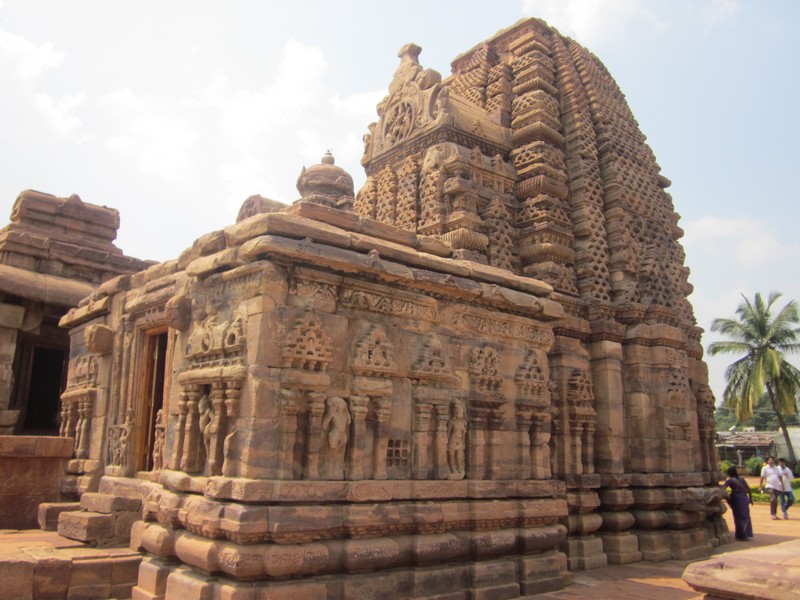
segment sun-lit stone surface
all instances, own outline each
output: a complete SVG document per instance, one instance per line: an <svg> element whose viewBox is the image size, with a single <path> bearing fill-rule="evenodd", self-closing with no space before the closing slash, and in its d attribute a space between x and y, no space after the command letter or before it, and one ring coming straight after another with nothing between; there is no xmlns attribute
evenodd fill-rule
<svg viewBox="0 0 800 600"><path fill-rule="evenodd" d="M328 155L299 174L300 200L283 210L261 196L248 198L236 224L202 236L178 258L105 285L62 320L74 340L65 404L91 396L93 410L65 426L105 472L106 493L121 495L134 473L150 472L142 520L134 525L130 547L147 552L133 598L253 597L354 598L368 597L511 598L564 587L574 571L613 563L703 556L728 536L720 515L712 418L713 402L691 305L677 218L658 166L612 77L592 54L539 21L526 19L457 58L447 79L419 64L420 47L410 44L400 50L400 65L365 139L366 185L355 195L351 179Z"/></svg>

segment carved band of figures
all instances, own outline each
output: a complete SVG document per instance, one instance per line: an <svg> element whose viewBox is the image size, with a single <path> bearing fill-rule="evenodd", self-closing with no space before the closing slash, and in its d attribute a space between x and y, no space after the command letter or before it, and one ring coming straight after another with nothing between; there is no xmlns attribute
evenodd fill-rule
<svg viewBox="0 0 800 600"><path fill-rule="evenodd" d="M186 356L196 362L207 360L208 358L241 353L245 346L245 330L244 319L240 314L236 313L231 321L218 322L217 315L208 316L202 323L191 335L185 351Z"/></svg>
<svg viewBox="0 0 800 600"><path fill-rule="evenodd" d="M79 388L92 388L98 386L98 379L99 375L97 358L92 355L83 355L70 360L69 371L69 377L67 385L68 390Z"/></svg>
<svg viewBox="0 0 800 600"><path fill-rule="evenodd" d="M326 302L335 302L338 294L338 286L333 284L296 277L291 277L289 284L289 294L292 295L319 299Z"/></svg>
<svg viewBox="0 0 800 600"><path fill-rule="evenodd" d="M340 302L344 307L392 315L414 318L418 318L433 321L437 318L437 311L435 303L426 303L420 300L413 300L396 296L390 296L347 287L343 287L340 293Z"/></svg>
<svg viewBox="0 0 800 600"><path fill-rule="evenodd" d="M483 335L495 335L533 343L542 348L548 348L552 345L554 338L552 331L546 328L529 323L528 324L510 320L497 318L465 311L453 313L453 324L462 326L468 330Z"/></svg>

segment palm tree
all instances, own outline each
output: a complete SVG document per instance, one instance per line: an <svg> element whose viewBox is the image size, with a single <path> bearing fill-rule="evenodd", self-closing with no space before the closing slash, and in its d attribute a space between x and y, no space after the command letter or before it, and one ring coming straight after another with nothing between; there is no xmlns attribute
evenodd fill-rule
<svg viewBox="0 0 800 600"><path fill-rule="evenodd" d="M731 354L741 356L725 369L727 384L723 396L725 406L734 409L740 422L749 420L753 415L753 408L760 395L766 390L784 436L792 465L796 463L795 453L787 430L784 416L796 413L798 392L800 392L800 371L788 362L785 355L800 350L800 315L796 301L791 301L773 315L773 306L782 294L772 291L765 303L760 293L756 293L753 302L743 296L744 301L736 308L736 319L716 319L712 322L711 331L717 332L730 339L711 343L708 348L709 355Z"/></svg>

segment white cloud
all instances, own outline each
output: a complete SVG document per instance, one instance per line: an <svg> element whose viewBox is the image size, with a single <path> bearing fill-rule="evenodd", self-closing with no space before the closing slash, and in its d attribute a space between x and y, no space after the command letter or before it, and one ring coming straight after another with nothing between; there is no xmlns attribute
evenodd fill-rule
<svg viewBox="0 0 800 600"><path fill-rule="evenodd" d="M290 39L285 45L276 77L259 88L251 89L240 87L232 89L224 75L217 75L197 97L189 99L189 103L217 113L219 132L224 143L218 149L225 164L219 174L228 181L228 202L237 206L249 195L257 193L283 201L295 200L294 177L304 165L316 164L327 149L332 149L339 165L349 171L357 180L362 169L359 162L363 148L362 136L368 123L376 118L376 106L386 91L363 92L347 96L338 95L324 80L328 64L320 49Z"/></svg>
<svg viewBox="0 0 800 600"><path fill-rule="evenodd" d="M524 14L541 18L565 34L575 38L581 44L590 46L619 35L633 27L644 24L653 27L662 27L663 23L652 11L647 8L642 0L522 0L522 9Z"/></svg>
<svg viewBox="0 0 800 600"><path fill-rule="evenodd" d="M702 19L707 23L711 25L725 21L734 17L740 12L740 0L711 0L699 7L699 13Z"/></svg>
<svg viewBox="0 0 800 600"><path fill-rule="evenodd" d="M228 184L228 194L226 200L226 206L233 211L237 210L246 199L256 193L268 198L275 198L276 192L274 184L267 174L264 161L256 157L247 157L236 162L227 162L220 165L219 174Z"/></svg>
<svg viewBox="0 0 800 600"><path fill-rule="evenodd" d="M60 134L67 136L76 132L80 129L82 122L75 114L75 111L86 104L87 98L85 94L81 94L70 96L66 96L59 99L55 99L48 94L40 93L34 94L34 99L37 106L48 121Z"/></svg>
<svg viewBox="0 0 800 600"><path fill-rule="evenodd" d="M109 148L123 153L136 160L137 167L144 173L155 175L169 182L179 183L188 181L197 166L190 157L190 153L200 138L188 118L171 114L169 109L162 107L153 97L139 95L128 89L120 89L105 95L99 99L98 106L110 112L118 132L109 136L106 143Z"/></svg>
<svg viewBox="0 0 800 600"><path fill-rule="evenodd" d="M685 224L684 246L702 248L706 251L733 257L741 266L752 267L789 257L797 251L797 247L789 246L780 242L764 224L752 218L737 218L705 216Z"/></svg>
<svg viewBox="0 0 800 600"><path fill-rule="evenodd" d="M25 81L31 82L37 79L46 69L58 66L64 58L64 54L56 49L50 42L38 45L22 36L5 31L0 30L0 53L14 63L17 74Z"/></svg>
<svg viewBox="0 0 800 600"><path fill-rule="evenodd" d="M326 91L320 79L328 67L321 52L317 47L307 46L290 39L284 46L284 56L278 68L278 75L271 84L255 91L241 88L231 92L223 75L216 77L203 92L202 105L218 109L221 131L233 148L248 154L255 152L265 139L274 136L276 132L285 130L287 125L305 120L309 111L324 98Z"/></svg>

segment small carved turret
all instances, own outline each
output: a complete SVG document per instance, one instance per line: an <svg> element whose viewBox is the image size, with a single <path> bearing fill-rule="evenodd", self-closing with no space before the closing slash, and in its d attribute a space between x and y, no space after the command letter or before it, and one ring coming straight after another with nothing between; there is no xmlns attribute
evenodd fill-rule
<svg viewBox="0 0 800 600"><path fill-rule="evenodd" d="M337 208L352 210L354 195L354 186L352 178L344 169L335 166L335 159L328 150L321 160L321 163L307 168L303 167L297 182L297 188L301 195L302 200Z"/></svg>

